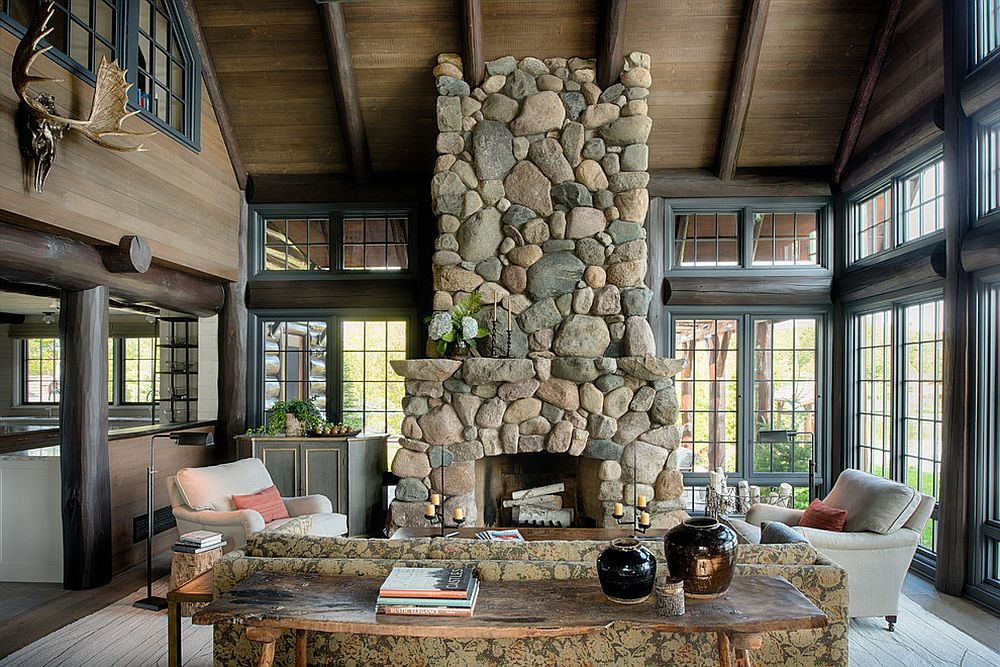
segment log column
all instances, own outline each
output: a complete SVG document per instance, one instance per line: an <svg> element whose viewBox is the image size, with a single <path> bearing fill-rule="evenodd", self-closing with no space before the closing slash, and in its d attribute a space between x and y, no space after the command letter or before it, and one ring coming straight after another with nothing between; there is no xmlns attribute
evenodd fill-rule
<svg viewBox="0 0 1000 667"><path fill-rule="evenodd" d="M245 432L247 415L247 338L248 316L246 304L247 261L246 252L241 252L239 256L238 281L224 285L224 304L219 316L218 418L215 437L221 461L233 461L238 457L234 438ZM239 247L244 250L247 246L247 235L249 212L244 192L241 196L241 206L239 236Z"/></svg>
<svg viewBox="0 0 1000 667"><path fill-rule="evenodd" d="M84 291L62 292L60 320L61 354L60 399L60 430L64 567L64 587L71 590L90 589L110 583L112 573L112 559L110 483L108 447L108 287L99 286Z"/></svg>

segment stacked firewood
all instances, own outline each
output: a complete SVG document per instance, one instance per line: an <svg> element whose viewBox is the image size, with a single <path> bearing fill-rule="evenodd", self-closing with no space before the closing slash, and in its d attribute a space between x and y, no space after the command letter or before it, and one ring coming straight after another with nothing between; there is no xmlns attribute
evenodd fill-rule
<svg viewBox="0 0 1000 667"><path fill-rule="evenodd" d="M504 508L510 508L514 525L555 527L568 527L572 525L574 512L573 508L564 508L562 495L557 495L565 491L565 485L560 483L514 491L511 498L502 502Z"/></svg>

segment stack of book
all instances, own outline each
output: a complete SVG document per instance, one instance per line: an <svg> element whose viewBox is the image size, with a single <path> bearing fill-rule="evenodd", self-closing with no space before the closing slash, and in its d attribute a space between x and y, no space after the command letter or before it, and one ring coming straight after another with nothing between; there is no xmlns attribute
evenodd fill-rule
<svg viewBox="0 0 1000 667"><path fill-rule="evenodd" d="M444 616L468 617L473 615L479 589L479 583L471 568L425 568L395 567L380 588L375 611L380 614Z"/></svg>
<svg viewBox="0 0 1000 667"><path fill-rule="evenodd" d="M476 533L476 539L490 541L525 541L523 537L517 529L507 529L503 530L487 530Z"/></svg>
<svg viewBox="0 0 1000 667"><path fill-rule="evenodd" d="M196 554L209 551L225 545L222 534L217 532L201 530L183 534L178 541L174 543L173 550L177 552Z"/></svg>

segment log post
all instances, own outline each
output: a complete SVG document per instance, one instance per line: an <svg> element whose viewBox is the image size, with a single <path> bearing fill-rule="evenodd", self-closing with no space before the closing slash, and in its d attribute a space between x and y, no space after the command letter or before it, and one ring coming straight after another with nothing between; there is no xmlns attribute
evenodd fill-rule
<svg viewBox="0 0 1000 667"><path fill-rule="evenodd" d="M98 251L105 268L112 273L144 273L150 269L152 254L148 241L143 237L135 235L123 235L117 246L98 246Z"/></svg>
<svg viewBox="0 0 1000 667"><path fill-rule="evenodd" d="M61 353L60 394L60 427L59 432L61 455L63 544L64 554L64 588L71 590L91 589L109 583L112 575L111 509L108 446L108 288L101 286L85 290L62 293L60 324Z"/></svg>
<svg viewBox="0 0 1000 667"><path fill-rule="evenodd" d="M219 317L218 356L219 360L218 377L219 410L215 436L219 456L222 461L232 461L238 457L234 438L245 432L247 413L247 338L248 316L245 298L247 275L246 253L240 253L238 270L239 280L224 286L225 299ZM249 211L246 200L245 193L241 193L239 247L246 248Z"/></svg>
<svg viewBox="0 0 1000 667"><path fill-rule="evenodd" d="M604 0L601 4L601 12L598 33L597 58L597 81L600 88L606 89L618 81L624 62L624 29L628 6L628 0Z"/></svg>
<svg viewBox="0 0 1000 667"><path fill-rule="evenodd" d="M464 78L471 88L475 88L483 82L485 73L485 43L483 27L482 11L479 0L462 0L462 20L464 51L464 63Z"/></svg>

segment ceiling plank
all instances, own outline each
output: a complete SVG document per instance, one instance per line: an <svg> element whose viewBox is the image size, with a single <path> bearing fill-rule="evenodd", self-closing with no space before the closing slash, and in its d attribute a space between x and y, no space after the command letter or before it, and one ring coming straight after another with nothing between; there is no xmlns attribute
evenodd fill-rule
<svg viewBox="0 0 1000 667"><path fill-rule="evenodd" d="M326 3L319 6L320 18L323 31L331 79L334 87L334 95L340 121L340 126L352 176L357 183L365 183L371 176L371 161L366 131L351 61L347 31L341 6L337 3Z"/></svg>
<svg viewBox="0 0 1000 667"><path fill-rule="evenodd" d="M831 193L830 184L823 178L812 178L807 169L797 168L788 174L778 173L774 170L765 170L755 173L742 173L725 182L707 170L677 168L669 169L651 170L648 190L650 197L679 198L767 196L772 197L829 197Z"/></svg>
<svg viewBox="0 0 1000 667"><path fill-rule="evenodd" d="M728 107L722 125L717 173L720 179L724 181L732 180L735 174L740 146L742 141L762 47L770 0L747 0L742 31L734 67L733 82L729 98Z"/></svg>
<svg viewBox="0 0 1000 667"><path fill-rule="evenodd" d="M850 109L841 136L835 156L832 177L833 183L838 183L858 141L864 120L876 86L897 22L902 4L902 0L886 0L872 39Z"/></svg>
<svg viewBox="0 0 1000 667"><path fill-rule="evenodd" d="M600 25L598 30L597 59L597 83L600 88L605 89L616 83L619 77L623 61L624 51L624 32L625 22L628 6L628 0L603 0L601 8Z"/></svg>
<svg viewBox="0 0 1000 667"><path fill-rule="evenodd" d="M239 147L231 118L223 96L212 57L207 43L205 39L193 0L181 0L180 5L189 26L200 58L202 78L209 95L232 166L239 188L245 190L248 176L248 172Z"/></svg>
<svg viewBox="0 0 1000 667"><path fill-rule="evenodd" d="M485 45L482 10L479 0L462 0L462 26L464 50L463 61L464 78L469 85L474 88L480 85L483 81L485 73Z"/></svg>

